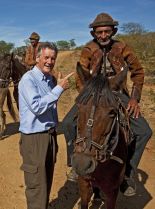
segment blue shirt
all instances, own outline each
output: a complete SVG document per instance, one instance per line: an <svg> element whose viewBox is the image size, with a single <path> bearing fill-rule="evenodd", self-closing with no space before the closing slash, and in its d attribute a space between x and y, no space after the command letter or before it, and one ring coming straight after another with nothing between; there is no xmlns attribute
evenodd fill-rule
<svg viewBox="0 0 155 209"><path fill-rule="evenodd" d="M24 74L21 80L20 80L18 88L19 88L19 110L20 124L19 131L23 133L28 134L46 131L47 130L51 128L56 126L58 121L57 110L57 101L63 91L62 87L58 85L55 86L53 79L51 75L45 75L35 66L33 69Z"/></svg>

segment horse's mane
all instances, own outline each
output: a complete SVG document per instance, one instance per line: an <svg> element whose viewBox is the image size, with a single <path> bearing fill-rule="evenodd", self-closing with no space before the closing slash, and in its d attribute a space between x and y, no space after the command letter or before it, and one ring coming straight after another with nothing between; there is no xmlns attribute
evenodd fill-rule
<svg viewBox="0 0 155 209"><path fill-rule="evenodd" d="M0 78L1 78L5 80L9 79L11 71L10 69L11 63L11 55L8 53L1 53L0 56Z"/></svg>
<svg viewBox="0 0 155 209"><path fill-rule="evenodd" d="M81 104L87 104L87 103L93 95L93 100L95 105L98 105L100 100L101 102L102 103L108 105L114 105L114 104L116 101L113 93L112 92L110 87L108 78L102 75L103 74L99 74L95 76L88 80L84 87L82 91L76 99L76 103Z"/></svg>
<svg viewBox="0 0 155 209"><path fill-rule="evenodd" d="M18 59L19 58L15 58L14 56L13 61L14 66L20 75L22 75L27 71L26 66L23 66L25 65L21 63Z"/></svg>

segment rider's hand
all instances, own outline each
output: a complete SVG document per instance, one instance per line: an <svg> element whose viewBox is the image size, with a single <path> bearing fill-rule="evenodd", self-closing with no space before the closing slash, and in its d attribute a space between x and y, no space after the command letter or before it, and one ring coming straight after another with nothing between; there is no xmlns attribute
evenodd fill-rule
<svg viewBox="0 0 155 209"><path fill-rule="evenodd" d="M76 73L73 72L69 74L63 78L62 79L62 75L59 71L57 82L57 85L61 86L64 90L68 89L69 87L69 83L68 79L74 74Z"/></svg>
<svg viewBox="0 0 155 209"><path fill-rule="evenodd" d="M127 110L129 113L129 115L133 114L133 118L138 118L140 113L140 107L136 99L132 98L131 98L128 103Z"/></svg>

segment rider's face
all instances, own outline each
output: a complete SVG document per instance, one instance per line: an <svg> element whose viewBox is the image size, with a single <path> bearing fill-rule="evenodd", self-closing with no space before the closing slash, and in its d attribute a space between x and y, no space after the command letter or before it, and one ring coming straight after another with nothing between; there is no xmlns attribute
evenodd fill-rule
<svg viewBox="0 0 155 209"><path fill-rule="evenodd" d="M38 40L34 39L30 39L30 42L33 47L37 45L38 44Z"/></svg>
<svg viewBox="0 0 155 209"><path fill-rule="evenodd" d="M113 27L111 26L98 26L100 27L96 27L94 33L95 31L95 33L97 40L101 43L99 44L103 44L103 45L109 42L111 36L113 32Z"/></svg>

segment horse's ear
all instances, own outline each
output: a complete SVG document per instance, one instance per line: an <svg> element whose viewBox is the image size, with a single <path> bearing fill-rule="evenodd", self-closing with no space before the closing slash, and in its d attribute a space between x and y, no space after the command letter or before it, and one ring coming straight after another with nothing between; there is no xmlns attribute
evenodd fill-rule
<svg viewBox="0 0 155 209"><path fill-rule="evenodd" d="M81 62L77 62L76 69L76 71L79 77L82 82L83 86L84 85L87 79L86 80L86 76L83 68L81 64L79 63Z"/></svg>

